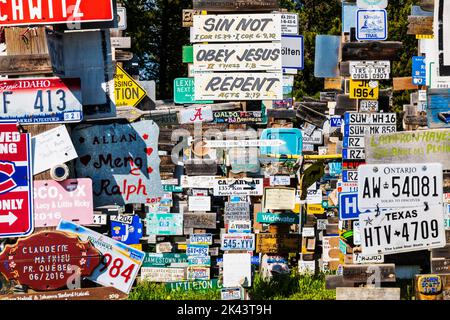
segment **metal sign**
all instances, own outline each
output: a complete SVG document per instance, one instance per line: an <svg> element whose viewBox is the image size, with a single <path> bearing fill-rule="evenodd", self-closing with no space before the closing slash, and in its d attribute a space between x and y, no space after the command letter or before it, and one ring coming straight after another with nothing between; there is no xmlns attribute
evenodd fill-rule
<svg viewBox="0 0 450 320"><path fill-rule="evenodd" d="M199 105L199 107L183 109L178 114L178 120L180 124L198 123L209 122L213 121L213 115L211 107L207 106L201 107Z"/></svg>
<svg viewBox="0 0 450 320"><path fill-rule="evenodd" d="M214 180L214 184L213 191L214 196L223 196L242 195L263 196L263 179L254 179L250 178L238 179L225 178L223 179L218 179Z"/></svg>
<svg viewBox="0 0 450 320"><path fill-rule="evenodd" d="M357 220L361 212L359 211L358 206L358 193L356 192L350 192L348 193L339 193L339 220Z"/></svg>
<svg viewBox="0 0 450 320"><path fill-rule="evenodd" d="M357 0L357 4L356 2L358 8L368 9L369 8L377 8L384 9L386 8L388 4L388 0Z"/></svg>
<svg viewBox="0 0 450 320"><path fill-rule="evenodd" d="M350 80L349 83L350 83L349 90L349 95L350 99L370 99L375 100L379 98L379 90L378 81L358 80L360 81L354 80Z"/></svg>
<svg viewBox="0 0 450 320"><path fill-rule="evenodd" d="M200 228L215 229L216 227L216 212L184 212L183 214L184 224L184 228Z"/></svg>
<svg viewBox="0 0 450 320"><path fill-rule="evenodd" d="M65 220L61 220L57 228L57 230L77 235L83 241L90 241L93 245L103 256L103 261L88 278L97 283L106 286L111 286L125 293L129 293L145 256L145 253L127 245L107 237L104 235L93 231L84 227Z"/></svg>
<svg viewBox="0 0 450 320"><path fill-rule="evenodd" d="M0 255L0 272L10 280L17 280L21 285L25 285L34 290L41 291L48 291L66 287L73 275L77 274L80 276L90 276L92 273L101 262L101 253L88 241L81 241L75 236L68 235L62 232L46 231L47 232L38 233L24 239L20 239L15 245L7 245L5 249Z"/></svg>
<svg viewBox="0 0 450 320"><path fill-rule="evenodd" d="M362 125L370 125L397 124L397 117L396 113L366 113L346 112L344 116L344 121L346 125L351 125L355 124Z"/></svg>
<svg viewBox="0 0 450 320"><path fill-rule="evenodd" d="M239 287L235 288L222 288L221 291L221 300L228 300L226 301L235 300L241 300L241 288Z"/></svg>
<svg viewBox="0 0 450 320"><path fill-rule="evenodd" d="M155 234L156 235L183 235L183 214L171 213L148 213L146 218L147 226L147 235Z"/></svg>
<svg viewBox="0 0 450 320"><path fill-rule="evenodd" d="M240 124L253 124L260 123L264 122L264 113L261 111L213 111L214 122L217 123Z"/></svg>
<svg viewBox="0 0 450 320"><path fill-rule="evenodd" d="M379 104L378 100L360 100L359 103L359 111L362 112L378 112L379 108Z"/></svg>
<svg viewBox="0 0 450 320"><path fill-rule="evenodd" d="M350 61L350 71L351 79L356 80L388 80L390 77L390 60L386 61Z"/></svg>
<svg viewBox="0 0 450 320"><path fill-rule="evenodd" d="M53 227L58 225L60 219L74 221L81 225L94 224L93 207L92 180L88 178L81 179L68 179L61 182L57 182L53 180L40 180L34 181L34 215L35 227Z"/></svg>
<svg viewBox="0 0 450 320"><path fill-rule="evenodd" d="M299 31L298 13L282 13L281 16L281 24L282 22L281 29L282 35L298 35Z"/></svg>
<svg viewBox="0 0 450 320"><path fill-rule="evenodd" d="M229 234L233 233L251 233L252 225L252 221L250 220L229 220L227 230Z"/></svg>
<svg viewBox="0 0 450 320"><path fill-rule="evenodd" d="M191 234L189 239L189 243L192 244L202 244L211 245L213 242L213 235L211 234Z"/></svg>
<svg viewBox="0 0 450 320"><path fill-rule="evenodd" d="M136 107L144 98L147 94L144 88L134 79L121 67L117 64L116 74L114 78L115 92L115 102L117 107L121 107L130 106Z"/></svg>
<svg viewBox="0 0 450 320"><path fill-rule="evenodd" d="M450 170L450 129L441 129L439 130L422 130L406 132L399 132L390 134L374 135L366 138L365 143L367 164L396 163L419 163L438 162L442 164L444 170Z"/></svg>
<svg viewBox="0 0 450 320"><path fill-rule="evenodd" d="M291 69L304 70L304 43L303 36L291 35L283 35L281 40L282 50L282 65L284 69Z"/></svg>
<svg viewBox="0 0 450 320"><path fill-rule="evenodd" d="M164 282L162 283L177 281L181 281L186 279L186 272L185 268L177 268L173 267L169 268L153 267L141 267L141 276L142 280L152 282Z"/></svg>
<svg viewBox="0 0 450 320"><path fill-rule="evenodd" d="M2 93L0 97L0 103L4 108L1 108L0 119L11 120L16 120L23 124L40 123L52 123L79 122L83 120L82 105L81 86L80 79L38 78L32 78L28 79L0 80L0 89Z"/></svg>
<svg viewBox="0 0 450 320"><path fill-rule="evenodd" d="M95 177L93 183L94 205L99 206L112 204L123 205L129 203L155 203L163 193L159 168L160 159L158 155L158 144L159 128L152 120L147 120L129 124L78 125L72 131L72 139L75 145L79 158L75 160L75 167L78 177Z"/></svg>
<svg viewBox="0 0 450 320"><path fill-rule="evenodd" d="M238 250L251 251L255 250L255 234L241 233L243 234L234 233L228 234L221 234L221 250L226 251L233 251Z"/></svg>
<svg viewBox="0 0 450 320"><path fill-rule="evenodd" d="M210 267L202 266L188 266L186 269L187 276L186 279L190 281L193 280L210 280Z"/></svg>
<svg viewBox="0 0 450 320"><path fill-rule="evenodd" d="M364 160L365 158L365 150L363 149L354 149L356 148L348 149L344 149L346 148L342 149L342 158L345 160Z"/></svg>
<svg viewBox="0 0 450 320"><path fill-rule="evenodd" d="M425 57L421 56L413 56L412 59L412 72L413 84L416 85L426 85L426 68Z"/></svg>
<svg viewBox="0 0 450 320"><path fill-rule="evenodd" d="M209 254L209 246L207 245L200 245L188 244L186 250L186 254L189 256L208 256Z"/></svg>
<svg viewBox="0 0 450 320"><path fill-rule="evenodd" d="M332 128L334 128L341 127L341 126L343 123L343 119L339 116L334 116L330 118L330 124Z"/></svg>
<svg viewBox="0 0 450 320"><path fill-rule="evenodd" d="M383 254L365 255L361 253L355 253L354 251L353 256L353 263L360 264L366 264L379 263L383 263L384 261L384 256Z"/></svg>
<svg viewBox="0 0 450 320"><path fill-rule="evenodd" d="M242 42L281 41L281 14L242 14L240 15L193 15L194 22L191 35L191 42Z"/></svg>
<svg viewBox="0 0 450 320"><path fill-rule="evenodd" d="M111 37L111 47L114 48L123 49L127 49L131 48L131 37ZM117 90L117 87L116 88Z"/></svg>
<svg viewBox="0 0 450 320"><path fill-rule="evenodd" d="M121 217L118 215L112 215L110 225L111 234L111 238L120 242L131 245L135 244L139 244L140 240L143 236L143 225L141 220L138 215L129 215L124 217L130 217L129 221L124 222L120 221L114 221L114 217Z"/></svg>
<svg viewBox="0 0 450 320"><path fill-rule="evenodd" d="M171 282L166 284L166 288L170 290L177 290L181 289L185 291L191 290L194 291L204 290L211 289L218 289L222 288L222 284L217 280L219 279L213 279L209 280L201 280L191 281L175 282Z"/></svg>
<svg viewBox="0 0 450 320"><path fill-rule="evenodd" d="M392 124L394 125L345 125L344 128L344 135L347 137L363 137L366 135L376 135L394 133L398 130L396 124Z"/></svg>
<svg viewBox="0 0 450 320"><path fill-rule="evenodd" d="M0 209L2 213L0 216L0 238L24 237L32 233L34 229L33 212L33 182L31 173L32 169L30 134L22 134L18 132L15 123L9 122L2 122L0 125L0 169L1 176L0 185Z"/></svg>
<svg viewBox="0 0 450 320"><path fill-rule="evenodd" d="M123 31L127 29L127 15L126 8L124 7L117 7L117 14L118 26L118 30Z"/></svg>
<svg viewBox="0 0 450 320"><path fill-rule="evenodd" d="M388 27L387 18L387 12L384 8L380 10L357 10L356 16L356 39L360 41L367 40L371 41L382 40L386 40L388 32L387 31Z"/></svg>
<svg viewBox="0 0 450 320"><path fill-rule="evenodd" d="M207 103L211 103L214 101L207 100L203 101L199 101L195 100L194 95L195 89L194 82L194 78L175 78L174 81L174 102L180 104L186 104Z"/></svg>
<svg viewBox="0 0 450 320"><path fill-rule="evenodd" d="M180 253L149 253L147 252L144 259L142 266L143 267L167 267L171 265L171 264L180 263L184 263L188 262L188 257L186 254Z"/></svg>
<svg viewBox="0 0 450 320"><path fill-rule="evenodd" d="M228 223L233 220L250 220L250 203L246 202L236 202L238 203L225 202L224 215L224 223Z"/></svg>
<svg viewBox="0 0 450 320"><path fill-rule="evenodd" d="M254 71L281 70L282 58L281 44L279 43L261 43L257 44L245 43L219 44L195 44L193 56L194 58L194 68L196 72L207 71Z"/></svg>
<svg viewBox="0 0 450 320"><path fill-rule="evenodd" d="M297 224L300 222L300 218L298 214L290 213L270 213L258 212L257 216L256 221L260 223L273 224Z"/></svg>
<svg viewBox="0 0 450 320"><path fill-rule="evenodd" d="M354 170L344 170L346 171L342 171L342 181L345 182L353 182L358 181L358 171Z"/></svg>
<svg viewBox="0 0 450 320"><path fill-rule="evenodd" d="M343 148L359 148L363 149L365 146L365 138L363 137L344 137L343 140Z"/></svg>
<svg viewBox="0 0 450 320"><path fill-rule="evenodd" d="M429 89L427 92L427 123L429 128L450 128L450 89Z"/></svg>
<svg viewBox="0 0 450 320"><path fill-rule="evenodd" d="M79 23L92 22L109 21L113 20L113 0L84 1L78 0L50 0L39 2L35 6L32 2L18 1L0 1L0 12L2 13L0 26L40 25L46 25L78 22Z"/></svg>
<svg viewBox="0 0 450 320"><path fill-rule="evenodd" d="M358 205L359 209L372 209L378 207L383 208L412 207L422 205L426 201L429 205L442 203L443 191L443 177L442 164L438 163L427 163L425 164L395 164L363 165L358 167Z"/></svg>
<svg viewBox="0 0 450 320"><path fill-rule="evenodd" d="M195 93L194 95L196 100L203 100L207 99L216 100L278 100L283 99L282 73L278 73L205 73L195 75Z"/></svg>
<svg viewBox="0 0 450 320"><path fill-rule="evenodd" d="M360 215L359 220L361 228L361 245L363 254L392 254L396 253L423 250L442 247L446 245L442 205L432 205L427 211L422 207L413 207L387 211L382 214L370 213Z"/></svg>

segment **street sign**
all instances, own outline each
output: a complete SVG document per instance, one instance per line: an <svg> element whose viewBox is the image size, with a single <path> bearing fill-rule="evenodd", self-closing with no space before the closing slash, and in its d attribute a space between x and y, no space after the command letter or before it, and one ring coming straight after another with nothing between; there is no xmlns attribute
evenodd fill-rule
<svg viewBox="0 0 450 320"><path fill-rule="evenodd" d="M102 258L100 252L87 240L81 241L75 236L66 234L62 232L49 231L45 231L20 240L14 245L7 245L0 255L0 272L10 280L14 280L21 284L29 287L34 290L41 291L46 291L58 289L65 287L69 284L73 274L82 277L90 276L101 262Z"/></svg>
<svg viewBox="0 0 450 320"><path fill-rule="evenodd" d="M115 90L115 94L116 106L119 107L129 106L136 107L144 98L147 94L144 88L134 79L121 67L117 64L116 74L114 78Z"/></svg>
<svg viewBox="0 0 450 320"><path fill-rule="evenodd" d="M83 120L81 86L80 79L71 78L66 79L54 78L31 78L27 79L21 79L1 80L0 82L3 92L0 98L0 104L4 107L1 108L0 119L11 120L16 120L23 124L40 123L60 123L79 122Z"/></svg>
<svg viewBox="0 0 450 320"><path fill-rule="evenodd" d="M225 196L240 195L244 195L263 196L263 179L254 179L250 178L238 179L229 179L225 178L223 179L215 179L214 181L213 192L214 196Z"/></svg>
<svg viewBox="0 0 450 320"><path fill-rule="evenodd" d="M361 245L363 254L390 254L430 249L443 247L446 246L443 213L443 209L442 205L431 205L427 211L422 207L412 207L382 212L382 214L372 213L361 214L359 218L361 229Z"/></svg>
<svg viewBox="0 0 450 320"><path fill-rule="evenodd" d="M334 116L330 118L330 123L331 127L335 128L336 127L341 127L342 123L343 123L343 119L339 116Z"/></svg>
<svg viewBox="0 0 450 320"><path fill-rule="evenodd" d="M416 85L426 85L426 68L425 57L421 56L413 56L412 59L412 72L413 84Z"/></svg>
<svg viewBox="0 0 450 320"><path fill-rule="evenodd" d="M193 15L193 22L194 20L191 36L191 42L240 42L281 41L281 14L231 14L229 15Z"/></svg>
<svg viewBox="0 0 450 320"><path fill-rule="evenodd" d="M272 213L258 212L256 219L256 221L260 223L273 224L297 224L300 222L300 218L298 214L290 213Z"/></svg>
<svg viewBox="0 0 450 320"><path fill-rule="evenodd" d="M414 164L409 163L405 164L395 164L363 165L358 167L358 205L359 209L372 209L378 207L383 208L412 207L422 205L426 202L430 205L442 203L443 195L443 177L442 164L438 163L434 163Z"/></svg>
<svg viewBox="0 0 450 320"><path fill-rule="evenodd" d="M221 234L221 250L226 251L233 251L238 250L251 251L255 250L255 234L251 234L243 233L241 234L235 233L227 234Z"/></svg>
<svg viewBox="0 0 450 320"><path fill-rule="evenodd" d="M143 267L170 267L171 264L176 263L184 263L188 262L188 257L186 254L180 253L149 253L147 252L144 259L142 266Z"/></svg>
<svg viewBox="0 0 450 320"><path fill-rule="evenodd" d="M40 25L47 25L78 22L80 23L91 22L110 21L114 19L113 14L113 0L107 0L86 1L76 0L66 0L62 1L56 0L40 1L35 6L32 2L18 1L0 1L0 12L2 13L0 26Z"/></svg>
<svg viewBox="0 0 450 320"><path fill-rule="evenodd" d="M145 256L145 253L127 245L107 237L104 235L93 231L84 227L65 220L61 220L57 228L57 230L77 235L83 241L90 241L94 246L103 256L103 260L99 267L97 267L88 279L105 286L112 286L125 293L129 293Z"/></svg>
<svg viewBox="0 0 450 320"><path fill-rule="evenodd" d="M339 193L339 220L357 220L361 212L359 211L358 206L358 193L356 192L349 192L347 193Z"/></svg>
<svg viewBox="0 0 450 320"><path fill-rule="evenodd" d="M194 68L196 72L207 71L265 71L270 70L274 71L281 70L282 64L282 47L280 42L275 43L262 43L254 44L250 43L210 44L195 44L193 53L194 61Z"/></svg>
<svg viewBox="0 0 450 320"><path fill-rule="evenodd" d="M304 43L303 36L291 35L283 35L281 40L282 50L282 63L283 69L291 69L304 70Z"/></svg>
<svg viewBox="0 0 450 320"><path fill-rule="evenodd" d="M375 8L385 9L386 8L388 4L388 0L357 0L357 7L362 9Z"/></svg>
<svg viewBox="0 0 450 320"><path fill-rule="evenodd" d="M127 49L131 48L131 37L111 37L111 47L121 49Z"/></svg>
<svg viewBox="0 0 450 320"><path fill-rule="evenodd" d="M32 168L31 147L30 134L20 134L12 121L0 123L0 172L2 176L0 184L0 238L24 237L32 233L34 229L33 209Z"/></svg>
<svg viewBox="0 0 450 320"><path fill-rule="evenodd" d="M350 99L370 99L375 100L379 98L379 92L378 81L360 80L350 80L349 83L350 83L349 90L349 95Z"/></svg>
<svg viewBox="0 0 450 320"><path fill-rule="evenodd" d="M178 104L187 104L208 103L212 103L214 102L209 100L199 101L195 100L194 95L195 89L194 82L194 78L175 78L174 81L174 102Z"/></svg>
<svg viewBox="0 0 450 320"><path fill-rule="evenodd" d="M355 124L362 125L369 125L396 124L397 120L396 113L366 113L346 112L344 116L344 121L346 125L351 125Z"/></svg>
<svg viewBox="0 0 450 320"><path fill-rule="evenodd" d="M384 8L380 10L357 10L356 19L356 39L360 41L366 40L371 41L381 40L383 41L387 39L387 31L388 27L387 18L387 12Z"/></svg>
<svg viewBox="0 0 450 320"><path fill-rule="evenodd" d="M351 79L356 80L388 80L390 77L390 61L350 61L350 71Z"/></svg>

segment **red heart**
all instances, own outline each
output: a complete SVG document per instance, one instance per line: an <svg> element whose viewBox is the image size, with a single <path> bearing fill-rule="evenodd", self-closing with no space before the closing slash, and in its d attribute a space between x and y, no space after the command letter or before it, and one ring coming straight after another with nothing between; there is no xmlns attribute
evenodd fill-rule
<svg viewBox="0 0 450 320"><path fill-rule="evenodd" d="M147 170L148 173L152 173L153 171L154 170L150 167L148 167Z"/></svg>
<svg viewBox="0 0 450 320"><path fill-rule="evenodd" d="M145 149L146 152L149 157L152 153L153 151L153 148L149 147Z"/></svg>
<svg viewBox="0 0 450 320"><path fill-rule="evenodd" d="M147 140L149 137L149 135L147 134L145 134L141 137L145 140Z"/></svg>

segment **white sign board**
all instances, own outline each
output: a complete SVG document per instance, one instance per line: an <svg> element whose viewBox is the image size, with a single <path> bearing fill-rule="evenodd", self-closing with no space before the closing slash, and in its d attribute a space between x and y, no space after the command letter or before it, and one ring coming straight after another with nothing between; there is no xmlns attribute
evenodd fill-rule
<svg viewBox="0 0 450 320"><path fill-rule="evenodd" d="M162 267L141 267L141 278L146 281L153 282L171 282L182 281L186 279L186 273L185 268L180 268L168 267L170 268Z"/></svg>
<svg viewBox="0 0 450 320"><path fill-rule="evenodd" d="M442 205L432 205L426 212L424 207L414 207L382 212L377 217L377 213L365 213L360 215L359 220L361 228L362 253L366 255L383 254L390 254L444 247L446 243L445 231Z"/></svg>
<svg viewBox="0 0 450 320"><path fill-rule="evenodd" d="M281 46L280 41L276 43L261 43L257 44L251 43L213 44L195 44L193 49L194 65L195 72L208 71L268 71L266 70L280 71L282 61Z"/></svg>
<svg viewBox="0 0 450 320"><path fill-rule="evenodd" d="M384 208L413 207L423 205L426 201L429 205L442 203L443 191L443 175L442 164L438 163L427 163L425 164L399 164L377 165L362 165L358 167L358 208L362 211L366 209L373 209L377 207Z"/></svg>
<svg viewBox="0 0 450 320"><path fill-rule="evenodd" d="M127 19L126 8L124 7L117 7L118 23L118 30L120 30L122 31L127 29Z"/></svg>
<svg viewBox="0 0 450 320"><path fill-rule="evenodd" d="M200 123L205 122L209 122L213 121L213 115L211 107L207 106L202 107L188 108L180 110L178 114L178 120L180 124Z"/></svg>
<svg viewBox="0 0 450 320"><path fill-rule="evenodd" d="M226 234L221 234L221 250L225 251L242 250L247 251L251 251L255 250L255 234L250 233L230 233Z"/></svg>
<svg viewBox="0 0 450 320"><path fill-rule="evenodd" d="M382 40L382 41L387 39L388 32L387 31L388 27L387 20L387 12L384 8L380 10L357 10L356 18L357 22L356 29L356 39L360 41L367 40L375 41Z"/></svg>
<svg viewBox="0 0 450 320"><path fill-rule="evenodd" d="M189 211L210 211L211 207L211 198L208 196L189 196L188 199L188 205Z"/></svg>
<svg viewBox="0 0 450 320"><path fill-rule="evenodd" d="M278 73L207 73L195 75L195 100L279 100L283 99L283 93L282 72Z"/></svg>
<svg viewBox="0 0 450 320"><path fill-rule="evenodd" d="M299 31L298 14L296 13L282 13L281 16L281 31L283 35L298 35Z"/></svg>
<svg viewBox="0 0 450 320"><path fill-rule="evenodd" d="M350 69L351 79L356 80L388 80L390 77L390 61L350 61Z"/></svg>
<svg viewBox="0 0 450 320"><path fill-rule="evenodd" d="M214 185L214 180L218 177L214 176L190 176L182 175L180 179L180 183L181 187L186 188L197 188L212 189Z"/></svg>
<svg viewBox="0 0 450 320"><path fill-rule="evenodd" d="M248 253L230 253L232 254L225 253L223 256L223 287L250 287L252 282L251 275L251 255Z"/></svg>
<svg viewBox="0 0 450 320"><path fill-rule="evenodd" d="M301 130L302 134L303 144L319 145L323 144L323 131L318 129L317 129L313 131L313 132L310 136L306 135L304 130Z"/></svg>
<svg viewBox="0 0 450 320"><path fill-rule="evenodd" d="M303 36L291 35L283 35L281 40L282 50L282 64L283 68L288 69L293 69L302 70L304 67L304 47Z"/></svg>
<svg viewBox="0 0 450 320"><path fill-rule="evenodd" d="M356 264L366 264L379 263L383 263L384 261L384 256L383 254L365 255L361 253L353 253L353 263Z"/></svg>
<svg viewBox="0 0 450 320"><path fill-rule="evenodd" d="M33 137L32 138L33 169L33 175L43 172L57 165L65 163L78 157L78 155L73 144L65 125L61 125L53 129L44 132Z"/></svg>
<svg viewBox="0 0 450 320"><path fill-rule="evenodd" d="M223 178L225 179L215 179L214 181L213 192L214 196L227 196L240 195L263 196L263 179L253 179L249 178L239 179Z"/></svg>
<svg viewBox="0 0 450 320"><path fill-rule="evenodd" d="M191 42L195 43L198 42L257 42L281 41L281 14L248 14L228 15L193 15L193 24L191 36Z"/></svg>

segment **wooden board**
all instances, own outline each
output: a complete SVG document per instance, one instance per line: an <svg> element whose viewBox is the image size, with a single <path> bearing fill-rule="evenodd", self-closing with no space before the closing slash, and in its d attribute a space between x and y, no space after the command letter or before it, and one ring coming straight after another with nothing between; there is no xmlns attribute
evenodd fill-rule
<svg viewBox="0 0 450 320"><path fill-rule="evenodd" d="M27 54L25 55L14 55L0 56L0 74L5 75L23 75L46 74L50 74L53 72L51 60L49 54Z"/></svg>
<svg viewBox="0 0 450 320"><path fill-rule="evenodd" d="M370 42L351 42L342 44L342 61L357 60L398 60L399 56L402 52L403 46L401 42L396 42L386 41L382 42L372 41Z"/></svg>
<svg viewBox="0 0 450 320"><path fill-rule="evenodd" d="M413 82L412 77L396 77L398 78L393 78L393 89L394 91L413 90L418 90L418 86L417 85L413 85Z"/></svg>
<svg viewBox="0 0 450 320"><path fill-rule="evenodd" d="M427 16L408 16L408 27L407 34L410 35L433 35L433 17Z"/></svg>
<svg viewBox="0 0 450 320"><path fill-rule="evenodd" d="M432 259L431 262L431 272L433 273L446 274L450 274L450 259Z"/></svg>
<svg viewBox="0 0 450 320"><path fill-rule="evenodd" d="M277 253L281 254L283 253L298 252L300 248L300 234L270 234L260 233L256 235L256 253Z"/></svg>
<svg viewBox="0 0 450 320"><path fill-rule="evenodd" d="M246 0L234 1L212 0L193 0L193 9L211 11L229 12L230 11L268 11L277 10L279 7L278 0Z"/></svg>
<svg viewBox="0 0 450 320"><path fill-rule="evenodd" d="M371 265L343 265L343 276L344 280L347 280L355 282L363 282L363 283L367 282L368 278L373 276L374 271L369 271L369 268L380 268L380 282L396 282L395 269L395 264L381 264Z"/></svg>
<svg viewBox="0 0 450 320"><path fill-rule="evenodd" d="M69 290L53 291L37 293L15 294L0 296L0 300L122 300L126 299L128 295L112 287L97 287L93 288L89 288Z"/></svg>
<svg viewBox="0 0 450 320"><path fill-rule="evenodd" d="M434 8L434 1L436 0L420 0L420 7L421 9L426 11L433 12Z"/></svg>
<svg viewBox="0 0 450 320"><path fill-rule="evenodd" d="M15 55L38 54L48 54L47 39L46 41L45 27L28 28L18 27L10 27L5 29L5 35L7 50L8 55Z"/></svg>
<svg viewBox="0 0 450 320"><path fill-rule="evenodd" d="M365 287L357 288L345 288L341 287L336 289L336 300L400 300L400 288L363 288Z"/></svg>

